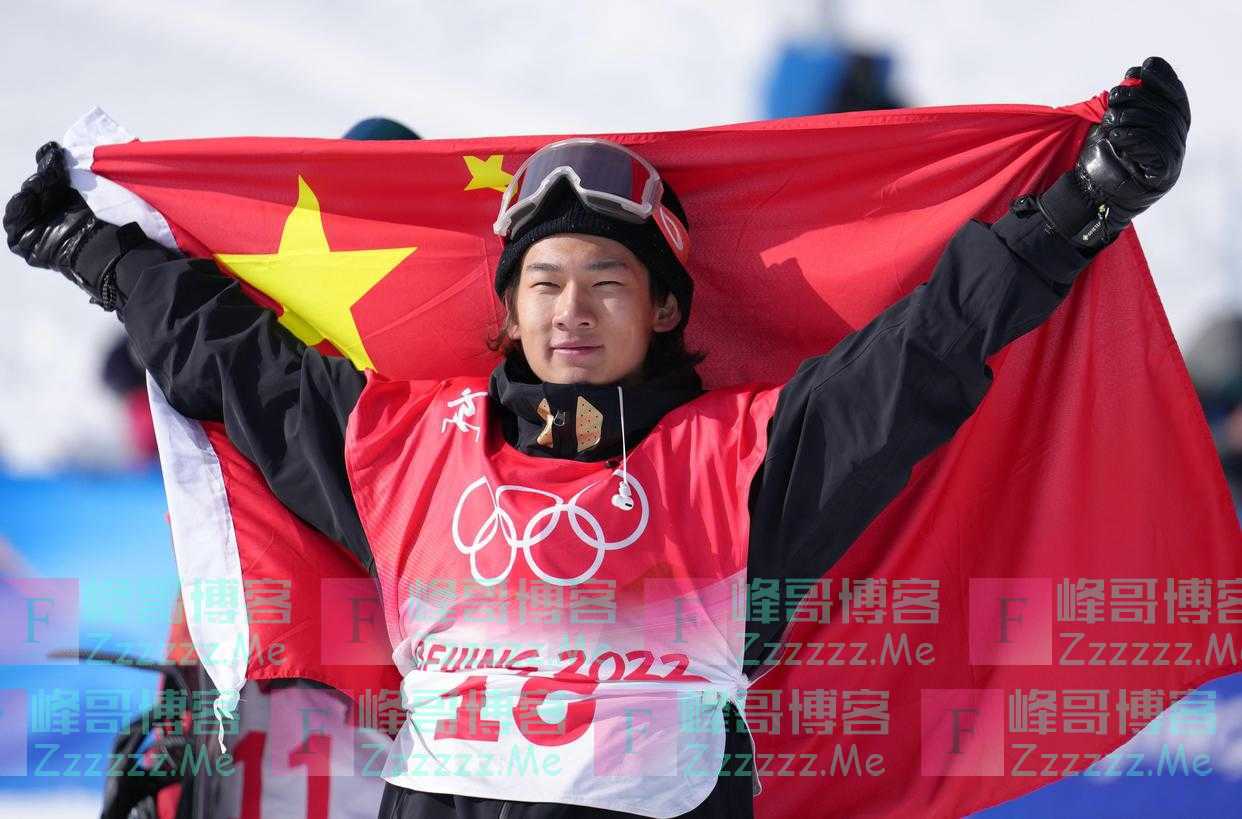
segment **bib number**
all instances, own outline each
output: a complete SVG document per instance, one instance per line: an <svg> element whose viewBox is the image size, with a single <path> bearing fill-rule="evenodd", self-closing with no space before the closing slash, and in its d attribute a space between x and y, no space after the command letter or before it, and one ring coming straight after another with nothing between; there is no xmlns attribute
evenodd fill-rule
<svg viewBox="0 0 1242 819"><path fill-rule="evenodd" d="M629 651L623 657L616 651L604 651L590 664L586 673L580 671L586 663L586 653L578 649L559 653L559 659L567 665L552 677L530 676L523 685L512 714L519 733L531 743L546 747L565 745L581 737L589 727L595 715L595 701L582 698L569 703L561 721L548 723L537 710L553 693L566 692L583 698L592 693L599 683L618 680L651 681L706 681L706 677L685 673L690 661L686 654L674 653L661 655L658 662L671 666L664 674L652 674L651 669L657 659L650 651ZM483 718L487 679L486 675L473 675L440 696L447 699L460 698L461 702L452 718L437 720L434 739L455 739L492 742L499 741L501 721Z"/></svg>

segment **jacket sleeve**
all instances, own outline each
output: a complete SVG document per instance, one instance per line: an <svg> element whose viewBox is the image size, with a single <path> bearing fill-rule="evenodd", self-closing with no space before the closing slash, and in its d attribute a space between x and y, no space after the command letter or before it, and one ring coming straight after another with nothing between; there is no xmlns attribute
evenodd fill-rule
<svg viewBox="0 0 1242 819"><path fill-rule="evenodd" d="M1048 228L1026 196L993 226L971 220L954 234L929 280L823 355L806 360L782 389L768 429L768 450L751 486L750 578L822 577L907 482L916 463L946 441L980 404L993 378L985 358L1046 320L1068 292L1077 273L1090 259ZM784 624L771 624L751 630L771 636Z"/></svg>
<svg viewBox="0 0 1242 819"><path fill-rule="evenodd" d="M349 487L344 458L345 427L366 380L346 359L324 355L304 345L277 322L275 314L249 300L236 280L223 274L211 259L168 259L152 264L139 264L128 258L118 269L118 284L126 297L119 313L139 357L173 407L190 419L223 422L229 440L260 470L277 499L308 524L349 549L369 572L373 569L371 555Z"/></svg>

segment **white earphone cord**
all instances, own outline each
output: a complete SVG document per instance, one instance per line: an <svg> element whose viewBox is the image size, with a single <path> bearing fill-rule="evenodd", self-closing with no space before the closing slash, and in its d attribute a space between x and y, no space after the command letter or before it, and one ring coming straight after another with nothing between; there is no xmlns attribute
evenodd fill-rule
<svg viewBox="0 0 1242 819"><path fill-rule="evenodd" d="M622 476L619 491L622 496L628 499L630 492L628 484L628 464L625 429L624 406L623 388L618 384L620 424L622 443Z"/></svg>

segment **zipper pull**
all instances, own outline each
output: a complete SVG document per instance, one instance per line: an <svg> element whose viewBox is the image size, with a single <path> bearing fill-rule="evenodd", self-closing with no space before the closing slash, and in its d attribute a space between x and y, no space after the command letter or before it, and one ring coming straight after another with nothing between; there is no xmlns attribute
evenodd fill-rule
<svg viewBox="0 0 1242 819"><path fill-rule="evenodd" d="M1090 247L1096 246L1098 234L1105 226L1110 211L1107 203L1101 203L1098 207L1097 216L1096 220L1090 223L1082 229L1078 237L1078 241L1084 245Z"/></svg>

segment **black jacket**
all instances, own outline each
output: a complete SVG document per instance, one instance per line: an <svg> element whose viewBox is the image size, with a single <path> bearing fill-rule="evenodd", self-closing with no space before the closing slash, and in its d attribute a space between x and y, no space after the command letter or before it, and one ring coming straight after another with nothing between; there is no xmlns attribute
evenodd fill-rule
<svg viewBox="0 0 1242 819"><path fill-rule="evenodd" d="M767 455L751 486L749 578L821 577L906 483L915 464L948 439L979 405L993 378L985 359L1045 320L1067 294L1077 273L1090 259L1056 234L1024 197L994 226L971 220L955 233L928 281L825 354L806 360L782 389L769 430ZM349 489L344 460L345 427L365 381L347 360L323 355L299 342L210 260L178 259L148 268L120 267L118 284L128 299L119 313L139 355L174 408L194 419L223 421L230 441L261 470L277 498L306 522L342 544L373 572L372 556ZM610 389L524 382L501 364L493 374L488 398L501 408L506 438L523 453L598 461L616 456L620 450ZM595 390L591 402L605 412L604 443L580 454L561 436L550 449L534 441L544 424L534 410L540 399L571 414L578 392ZM665 412L702 392L696 377L680 376L625 391L627 444L634 447ZM389 793L386 804L404 803L392 816L497 815L499 802L409 793ZM748 815L749 783L722 778L715 792L690 816ZM785 622L750 622L745 666L752 677L774 649ZM562 806L513 804L506 816L554 816ZM735 732L726 751L750 751L741 732Z"/></svg>

